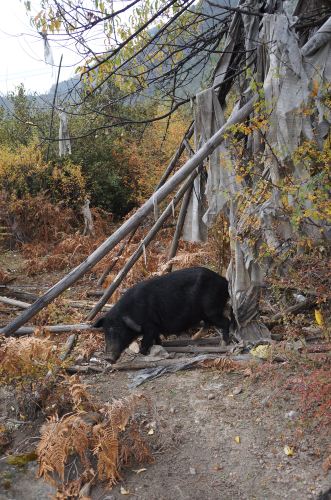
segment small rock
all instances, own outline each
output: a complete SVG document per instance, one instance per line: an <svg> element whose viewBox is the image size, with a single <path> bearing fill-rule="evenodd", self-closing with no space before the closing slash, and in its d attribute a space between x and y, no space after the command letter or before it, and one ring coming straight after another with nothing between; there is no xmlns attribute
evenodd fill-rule
<svg viewBox="0 0 331 500"><path fill-rule="evenodd" d="M131 343L128 349L130 350L128 351L134 352L132 353L138 354L140 349L139 346L138 342L136 341L135 341Z"/></svg>
<svg viewBox="0 0 331 500"><path fill-rule="evenodd" d="M150 350L149 356L152 357L158 357L167 358L169 357L169 353L167 352L165 348L160 345L153 345L151 349Z"/></svg>
<svg viewBox="0 0 331 500"><path fill-rule="evenodd" d="M241 393L243 389L243 388L240 384L240 386L235 387L233 391L233 395L237 395Z"/></svg>
<svg viewBox="0 0 331 500"><path fill-rule="evenodd" d="M175 408L171 407L169 410L170 414L175 414Z"/></svg>
<svg viewBox="0 0 331 500"><path fill-rule="evenodd" d="M209 394L208 395L208 400L212 400L215 399L215 395L211 393Z"/></svg>
<svg viewBox="0 0 331 500"><path fill-rule="evenodd" d="M291 420L295 419L297 416L297 412L293 410L289 411L291 412L286 413L285 417L286 415L286 419L287 418Z"/></svg>
<svg viewBox="0 0 331 500"><path fill-rule="evenodd" d="M103 362L103 361L95 357L91 357L90 360L91 363L100 364L104 363Z"/></svg>
<svg viewBox="0 0 331 500"><path fill-rule="evenodd" d="M196 475L196 469L192 467L191 466L189 470L191 475Z"/></svg>
<svg viewBox="0 0 331 500"><path fill-rule="evenodd" d="M306 301L306 297L301 294L293 293L293 296L298 303L302 303Z"/></svg>

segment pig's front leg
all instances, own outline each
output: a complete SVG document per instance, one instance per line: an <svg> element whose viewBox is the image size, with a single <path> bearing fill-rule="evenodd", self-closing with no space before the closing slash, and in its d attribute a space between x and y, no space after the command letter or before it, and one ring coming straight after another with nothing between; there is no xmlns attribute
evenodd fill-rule
<svg viewBox="0 0 331 500"><path fill-rule="evenodd" d="M141 354L146 355L151 347L152 347L154 343L158 343L158 340L160 343L160 338L159 334L157 334L152 330L149 331L144 333L141 343L140 352Z"/></svg>

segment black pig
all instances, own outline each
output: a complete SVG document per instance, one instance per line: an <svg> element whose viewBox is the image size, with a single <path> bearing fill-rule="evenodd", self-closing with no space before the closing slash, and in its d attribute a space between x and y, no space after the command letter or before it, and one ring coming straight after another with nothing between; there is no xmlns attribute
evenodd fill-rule
<svg viewBox="0 0 331 500"><path fill-rule="evenodd" d="M124 349L130 345L133 340L142 334L142 339L140 352L145 355L154 343L161 344L160 335L177 334L202 323L223 329L223 339L228 342L230 321L226 316L229 309L227 305L229 297L227 280L210 270L202 267L195 267L176 271L140 282L128 290L124 294L106 315L97 320L93 327L103 327L105 335L106 351L109 359L114 362L119 358Z"/></svg>

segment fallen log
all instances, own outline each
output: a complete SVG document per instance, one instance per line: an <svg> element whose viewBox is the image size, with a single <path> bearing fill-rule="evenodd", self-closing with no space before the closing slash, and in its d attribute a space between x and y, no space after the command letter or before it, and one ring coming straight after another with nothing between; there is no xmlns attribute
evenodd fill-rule
<svg viewBox="0 0 331 500"><path fill-rule="evenodd" d="M223 346L207 345L203 346L191 345L181 347L179 346L169 346L167 347L163 345L167 352L172 353L170 352L187 353L226 353L231 351L233 347Z"/></svg>
<svg viewBox="0 0 331 500"><path fill-rule="evenodd" d="M25 309L29 308L31 305L31 303L25 302L19 300L11 299L7 297L3 296L0 296L0 302L10 305ZM83 301L74 301L65 299L63 302L71 307L75 308L88 309L95 306L96 304L95 302ZM105 304L104 307L106 309L111 309L112 305ZM103 292L101 292L102 296Z"/></svg>
<svg viewBox="0 0 331 500"><path fill-rule="evenodd" d="M162 346L166 348L171 347L179 347L199 345L220 345L221 341L221 337L211 337L207 338L201 338L197 339L191 338L179 338L172 340L166 340L162 341Z"/></svg>
<svg viewBox="0 0 331 500"><path fill-rule="evenodd" d="M60 333L76 331L80 331L93 330L97 331L92 325L85 323L80 324L67 324L53 325L47 326L47 325L40 327L46 330L53 333ZM39 326L25 326L27 327L22 327L15 331L11 336L20 336L33 334L38 327ZM0 333L1 335L1 330Z"/></svg>
<svg viewBox="0 0 331 500"><path fill-rule="evenodd" d="M96 304L96 302L83 301L76 301L64 300L65 304L69 305L70 307L84 309L90 309L90 308L95 306ZM110 304L105 304L104 307L105 309L110 310L112 307L112 305Z"/></svg>
<svg viewBox="0 0 331 500"><path fill-rule="evenodd" d="M89 297L99 297L103 296L104 292L104 290L91 290L93 291L89 291L85 294Z"/></svg>
<svg viewBox="0 0 331 500"><path fill-rule="evenodd" d="M79 373L86 374L92 372L102 373L105 371L104 368L98 367L94 365L82 365L84 366L78 365L73 365L71 366L66 368L66 372L70 374L74 374Z"/></svg>
<svg viewBox="0 0 331 500"><path fill-rule="evenodd" d="M26 302L18 301L20 300L11 299L7 297L3 296L0 296L0 302L1 302L5 304L10 305L24 309L30 307L31 304Z"/></svg>
<svg viewBox="0 0 331 500"><path fill-rule="evenodd" d="M224 136L231 128L235 124L244 121L253 110L258 98L257 94L241 108L236 113L232 114L228 120L183 166L138 209L136 213L132 216L79 265L72 270L63 278L46 292L42 297L38 298L34 304L6 326L0 332L8 336L12 334L50 303L64 291L71 286L88 271L92 268L106 255L146 217L154 208L155 202L159 203L163 200L197 168L205 159L210 154L220 145L224 138Z"/></svg>
<svg viewBox="0 0 331 500"><path fill-rule="evenodd" d="M0 290L4 291L6 294L15 297L16 299L20 299L26 301L33 302L39 298L37 294L29 292L23 291L16 287L5 285L0 285Z"/></svg>
<svg viewBox="0 0 331 500"><path fill-rule="evenodd" d="M144 361L124 362L113 365L113 369L118 371L133 370L137 370L149 368L156 368L160 366L170 366L175 365L181 362L187 362L192 361L192 363L200 363L201 359L190 358L184 357L186 358L167 359L155 361ZM203 361L209 360L222 359L227 359L235 361L244 362L250 361L254 360L259 362L259 358L257 358L249 354L245 354L233 356L224 356L215 355L206 355L203 359ZM200 358L200 356L197 357Z"/></svg>
<svg viewBox="0 0 331 500"><path fill-rule="evenodd" d="M112 369L115 371L136 371L146 369L164 367L170 367L178 365L182 363L185 364L190 364L190 367L200 367L199 363L203 361L223 359L228 359L234 361L245 363L251 361L261 362L262 360L249 354L245 354L233 356L222 356L210 354L212 355L201 356L197 356L197 358L189 358L163 359L155 361L149 361L141 360L129 362L122 362L112 365ZM65 369L69 373L87 373L90 371L99 372L104 372L106 369L93 365L74 365Z"/></svg>
<svg viewBox="0 0 331 500"><path fill-rule="evenodd" d="M321 344L311 344L304 349L309 353L327 353L331 351L331 343L327 343L323 344L319 343Z"/></svg>

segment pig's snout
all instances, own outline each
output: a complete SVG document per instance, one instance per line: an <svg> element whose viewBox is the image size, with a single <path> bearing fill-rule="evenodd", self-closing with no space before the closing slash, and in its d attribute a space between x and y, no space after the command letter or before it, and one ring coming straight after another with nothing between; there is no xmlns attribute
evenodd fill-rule
<svg viewBox="0 0 331 500"><path fill-rule="evenodd" d="M120 356L120 354L116 353L114 353L106 351L106 359L110 361L111 363L115 363L118 359Z"/></svg>
<svg viewBox="0 0 331 500"><path fill-rule="evenodd" d="M111 361L110 362L114 363L117 361L121 354L121 351L114 346L112 341L111 341L105 337L105 350L106 358Z"/></svg>
<svg viewBox="0 0 331 500"><path fill-rule="evenodd" d="M120 352L117 352L110 348L110 349L107 348L107 344L106 346L105 353L106 355L107 361L108 359L111 363L115 363L119 358L121 354Z"/></svg>

